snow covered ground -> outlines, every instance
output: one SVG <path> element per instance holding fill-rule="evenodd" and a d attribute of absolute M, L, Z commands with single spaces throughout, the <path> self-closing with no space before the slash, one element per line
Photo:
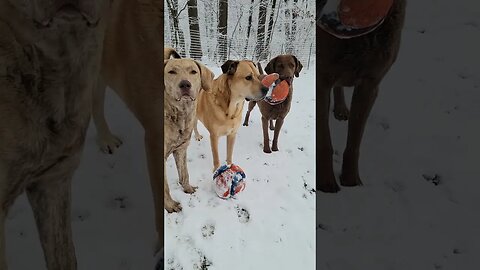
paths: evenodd
<path fill-rule="evenodd" d="M 261 147 L 262 139 L 259 108 L 252 111 L 250 127 L 240 127 L 234 154 L 235 162 L 245 170 L 247 177 L 247 187 L 237 200 L 224 201 L 217 197 L 211 188 L 211 171 L 212 161 L 208 137 L 198 143 L 193 139 L 188 153 L 191 184 L 200 186 L 195 195 L 184 194 L 177 183 L 178 179 L 173 159 L 169 160 L 167 169 L 172 196 L 183 204 L 183 212 L 178 214 L 166 214 L 166 269 L 184 270 L 195 269 L 221 270 L 226 269 L 314 269 L 315 257 L 315 195 L 308 190 L 314 188 L 314 120 L 314 69 L 302 73 L 295 81 L 294 105 L 285 123 L 279 141 L 280 152 L 269 155 L 264 154 Z M 112 131 L 123 139 L 124 143 L 113 155 L 106 155 L 100 152 L 96 145 L 93 124 L 89 129 L 82 161 L 73 181 L 73 226 L 79 270 L 143 270 L 154 269 L 153 250 L 155 235 L 152 197 L 147 173 L 141 126 L 116 95 L 108 90 L 106 101 L 106 116 Z M 9 269 L 16 270 L 32 269 L 37 270 L 45 269 L 43 257 L 31 211 L 25 196 L 21 196 L 10 211 L 6 228 Z M 221 158 L 225 157 L 225 139 L 220 144 Z M 208 134 L 203 125 L 199 124 L 200 130 L 204 135 Z M 220 69 L 215 67 L 214 72 L 220 75 Z"/>
<path fill-rule="evenodd" d="M 397 62 L 384 80 L 366 129 L 361 152 L 360 173 L 365 186 L 358 188 L 343 188 L 339 194 L 317 194 L 317 270 L 342 270 L 387 269 L 391 270 L 418 269 L 480 269 L 480 224 L 479 207 L 480 171 L 478 154 L 480 133 L 479 123 L 480 113 L 480 66 L 478 50 L 480 46 L 480 6 L 476 0 L 454 2 L 443 0 L 427 0 L 423 1 L 408 1 L 407 14 L 400 55 Z M 346 136 L 346 123 L 339 123 L 331 117 L 332 135 L 335 150 L 340 154 L 335 157 L 337 173 L 341 168 L 341 154 L 344 148 Z"/>
<path fill-rule="evenodd" d="M 264 155 L 262 146 L 263 138 L 259 108 L 255 108 L 250 117 L 249 127 L 240 127 L 234 150 L 234 162 L 244 170 L 247 176 L 247 185 L 245 190 L 239 194 L 236 200 L 223 200 L 217 197 L 212 188 L 212 159 L 207 129 L 199 122 L 199 132 L 205 136 L 199 143 L 192 138 L 188 153 L 190 178 L 191 183 L 200 187 L 194 195 L 185 195 L 179 185 L 174 182 L 178 179 L 173 157 L 169 161 L 167 170 L 172 196 L 183 205 L 182 213 L 166 214 L 165 243 L 166 269 L 207 269 L 211 270 L 270 269 L 286 270 L 293 269 L 315 269 L 315 195 L 312 190 L 315 186 L 315 171 L 314 162 L 315 152 L 314 141 L 315 137 L 314 68 L 303 72 L 294 82 L 294 92 L 292 109 L 286 119 L 279 140 L 279 152 Z M 226 139 L 222 138 L 219 146 L 221 160 L 226 159 Z M 217 76 L 222 71 L 216 67 L 210 67 Z M 244 116 L 247 107 L 245 103 Z"/>

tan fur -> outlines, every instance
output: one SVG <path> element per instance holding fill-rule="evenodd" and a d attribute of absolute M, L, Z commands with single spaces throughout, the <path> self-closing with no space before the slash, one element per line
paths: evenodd
<path fill-rule="evenodd" d="M 211 86 L 214 75 L 210 70 L 203 65 L 191 59 L 176 59 L 165 61 L 165 72 L 164 70 L 165 82 L 164 109 L 165 113 L 164 134 L 165 134 L 164 147 L 164 166 L 169 155 L 174 155 L 179 177 L 179 181 L 186 193 L 194 193 L 196 189 L 189 184 L 189 178 L 186 155 L 193 129 L 196 112 L 196 99 L 201 88 L 208 90 Z M 167 178 L 165 172 L 164 185 L 164 207 L 169 212 L 180 211 L 181 207 L 179 203 L 173 200 L 170 195 Z M 180 86 L 184 82 L 188 82 L 192 84 L 188 96 L 182 96 Z"/>
<path fill-rule="evenodd" d="M 181 58 L 181 56 L 172 48 L 164 48 L 164 59 L 169 59 L 173 56 L 175 58 Z"/>
<path fill-rule="evenodd" d="M 158 243 L 163 243 L 163 206 L 164 202 L 161 183 L 164 178 L 164 170 L 161 166 L 163 159 L 163 129 L 164 123 L 163 74 L 163 1 L 157 0 L 114 0 L 111 17 L 105 37 L 101 76 L 98 81 L 98 85 L 94 94 L 94 100 L 92 113 L 98 136 L 98 143 L 103 151 L 111 153 L 121 144 L 121 140 L 111 133 L 104 116 L 104 101 L 106 85 L 114 90 L 140 122 L 145 132 L 144 140 L 150 181 L 154 200 L 156 228 L 158 235 Z"/>
<path fill-rule="evenodd" d="M 263 98 L 268 90 L 261 84 L 259 71 L 251 61 L 234 61 L 228 60 L 222 67 L 224 73 L 214 80 L 211 91 L 201 91 L 198 98 L 197 113 L 198 119 L 202 122 L 209 132 L 213 159 L 213 171 L 220 166 L 220 162 L 218 152 L 218 139 L 222 136 L 227 136 L 227 163 L 231 165 L 233 157 L 233 150 L 237 131 L 240 126 L 242 118 L 242 112 L 245 100 L 259 100 Z M 195 138 L 200 141 L 203 137 L 199 133 L 195 124 Z M 247 76 L 252 76 L 251 80 L 246 80 Z"/>
<path fill-rule="evenodd" d="M 12 6 L 8 0 L 0 0 L 0 257 L 0 270 L 7 269 L 4 242 L 4 222 L 9 208 L 21 193 L 26 192 L 35 217 L 48 270 L 77 270 L 71 227 L 70 208 L 71 204 L 70 183 L 75 170 L 78 166 L 90 117 L 92 83 L 98 74 L 104 23 L 96 24 L 99 19 L 105 16 L 106 2 L 89 0 L 78 1 L 75 11 L 64 9 L 57 12 L 65 1 L 29 1 L 20 6 L 18 1 L 12 1 L 17 6 Z M 87 20 L 81 17 L 79 9 L 92 17 Z M 48 22 L 50 18 L 54 19 L 43 27 L 40 22 Z"/>

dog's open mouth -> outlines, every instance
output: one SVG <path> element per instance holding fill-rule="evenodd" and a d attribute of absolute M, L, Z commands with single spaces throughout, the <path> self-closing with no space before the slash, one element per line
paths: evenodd
<path fill-rule="evenodd" d="M 286 81 L 290 87 L 292 84 L 292 79 L 288 78 L 280 78 L 280 81 Z"/>
<path fill-rule="evenodd" d="M 176 101 L 180 101 L 185 100 L 190 101 L 194 101 L 197 99 L 193 97 L 192 96 L 187 94 L 183 94 L 181 97 L 176 99 Z"/>
<path fill-rule="evenodd" d="M 70 4 L 64 4 L 57 9 L 51 16 L 44 19 L 40 21 L 35 21 L 40 28 L 46 28 L 50 27 L 54 19 L 61 17 L 71 20 L 77 18 L 81 18 L 85 21 L 87 26 L 92 28 L 98 26 L 100 19 L 96 19 L 90 15 L 86 12 L 81 10 L 74 5 Z"/>

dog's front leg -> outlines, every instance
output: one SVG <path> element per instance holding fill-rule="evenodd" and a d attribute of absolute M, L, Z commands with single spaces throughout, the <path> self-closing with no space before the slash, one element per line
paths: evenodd
<path fill-rule="evenodd" d="M 232 134 L 227 135 L 227 164 L 232 164 L 233 158 L 233 151 L 235 143 L 236 137 L 236 133 L 232 133 Z"/>
<path fill-rule="evenodd" d="M 213 158 L 213 163 L 214 167 L 213 170 L 214 172 L 220 165 L 218 150 L 218 136 L 214 134 L 210 134 L 211 149 Z"/>
<path fill-rule="evenodd" d="M 333 148 L 331 142 L 329 123 L 330 99 L 331 89 L 332 85 L 319 78 L 317 80 L 317 98 L 318 102 L 317 111 L 317 116 L 320 133 L 319 136 L 319 140 L 317 146 L 317 155 L 319 174 L 316 185 L 317 189 L 323 192 L 339 192 L 339 187 L 336 181 L 333 169 Z"/>
<path fill-rule="evenodd" d="M 278 139 L 280 132 L 281 129 L 283 125 L 284 121 L 284 119 L 283 118 L 279 118 L 276 120 L 274 132 L 274 136 L 272 146 L 272 151 L 278 151 Z"/>
<path fill-rule="evenodd" d="M 333 92 L 334 90 L 334 115 L 336 119 L 340 121 L 344 121 L 348 120 L 349 115 L 349 111 L 346 104 L 345 100 L 343 87 L 334 87 Z"/>
<path fill-rule="evenodd" d="M 168 184 L 166 170 L 166 159 L 164 159 L 164 206 L 165 210 L 170 213 L 175 212 L 180 212 L 182 209 L 181 204 L 173 200 L 170 194 L 169 186 Z M 157 229 L 158 233 L 163 235 L 163 231 L 159 231 L 159 226 L 157 223 Z M 157 218 L 160 213 L 156 213 L 157 217 Z M 162 216 L 162 223 L 163 221 L 163 214 Z M 163 224 L 161 225 L 162 229 L 163 229 Z M 158 223 L 161 220 L 157 220 Z"/>
<path fill-rule="evenodd" d="M 256 104 L 256 101 L 250 101 L 248 104 L 248 108 L 245 118 L 243 125 L 244 126 L 248 126 L 248 123 L 251 111 L 253 110 Z"/>
<path fill-rule="evenodd" d="M 201 136 L 198 130 L 198 119 L 199 118 L 195 117 L 194 124 L 194 136 L 197 141 L 201 141 L 199 140 L 203 139 L 203 138 L 202 134 Z"/>
<path fill-rule="evenodd" d="M 185 193 L 189 193 L 190 194 L 195 192 L 197 188 L 198 187 L 191 186 L 189 182 L 189 177 L 187 165 L 187 146 L 183 146 L 173 152 L 179 177 L 179 181 Z"/>
<path fill-rule="evenodd" d="M 116 148 L 118 148 L 122 143 L 121 139 L 112 134 L 108 125 L 105 118 L 104 111 L 105 94 L 106 90 L 106 85 L 103 81 L 103 79 L 99 76 L 96 87 L 93 89 L 92 104 L 92 116 L 93 120 L 97 133 L 97 142 L 101 150 L 105 153 L 113 154 Z"/>
<path fill-rule="evenodd" d="M 160 127 L 156 126 L 156 131 L 146 129 L 144 138 L 148 172 L 153 196 L 155 224 L 157 235 L 157 249 L 163 248 L 164 238 L 164 208 L 166 195 L 168 191 L 168 186 L 165 188 L 165 183 L 167 183 L 165 164 L 165 160 L 164 160 L 163 170 L 164 174 L 162 176 L 159 165 L 164 156 L 163 147 L 163 132 Z M 161 194 L 162 188 L 160 183 L 163 176 L 164 182 L 164 196 L 162 198 Z"/>
<path fill-rule="evenodd" d="M 271 153 L 269 138 L 268 122 L 269 122 L 267 118 L 265 118 L 262 114 L 262 127 L 264 140 L 263 145 L 263 151 L 266 153 Z"/>
<path fill-rule="evenodd" d="M 374 81 L 366 81 L 355 87 L 352 99 L 351 107 L 351 111 L 348 128 L 347 146 L 346 146 L 343 157 L 342 173 L 340 179 L 341 186 L 353 186 L 362 185 L 362 182 L 360 178 L 358 164 L 360 148 L 366 122 L 378 94 L 378 83 Z"/>
<path fill-rule="evenodd" d="M 48 270 L 73 270 L 77 269 L 77 265 L 71 227 L 71 175 L 60 180 L 44 179 L 40 180 L 27 188 L 27 195 L 34 214 Z"/>

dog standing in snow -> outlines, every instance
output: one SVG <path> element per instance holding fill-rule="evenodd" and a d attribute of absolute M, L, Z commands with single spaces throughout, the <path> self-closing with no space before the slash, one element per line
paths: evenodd
<path fill-rule="evenodd" d="M 18 196 L 25 191 L 34 214 L 47 268 L 51 270 L 76 270 L 77 266 L 71 226 L 71 179 L 80 161 L 90 117 L 92 87 L 98 73 L 104 28 L 104 18 L 109 1 L 89 0 L 69 1 L 63 0 L 39 1 L 41 0 L 23 1 L 0 0 L 0 270 L 7 270 L 5 254 L 5 222 L 8 210 Z"/>
<path fill-rule="evenodd" d="M 354 186 L 361 185 L 358 162 L 360 153 L 360 146 L 366 122 L 377 95 L 381 81 L 395 61 L 400 47 L 401 33 L 404 23 L 406 0 L 328 0 L 317 4 L 317 18 L 316 52 L 317 64 L 316 70 L 317 106 L 317 117 L 319 132 L 317 144 L 317 161 L 319 165 L 317 180 L 317 189 L 323 192 L 338 192 L 339 188 L 334 175 L 332 158 L 333 152 L 329 130 L 330 96 L 333 88 L 334 100 L 334 117 L 339 120 L 348 120 L 348 132 L 347 145 L 343 155 L 343 162 L 340 183 L 344 186 Z M 352 102 L 349 111 L 344 98 L 343 87 L 354 87 Z"/>

